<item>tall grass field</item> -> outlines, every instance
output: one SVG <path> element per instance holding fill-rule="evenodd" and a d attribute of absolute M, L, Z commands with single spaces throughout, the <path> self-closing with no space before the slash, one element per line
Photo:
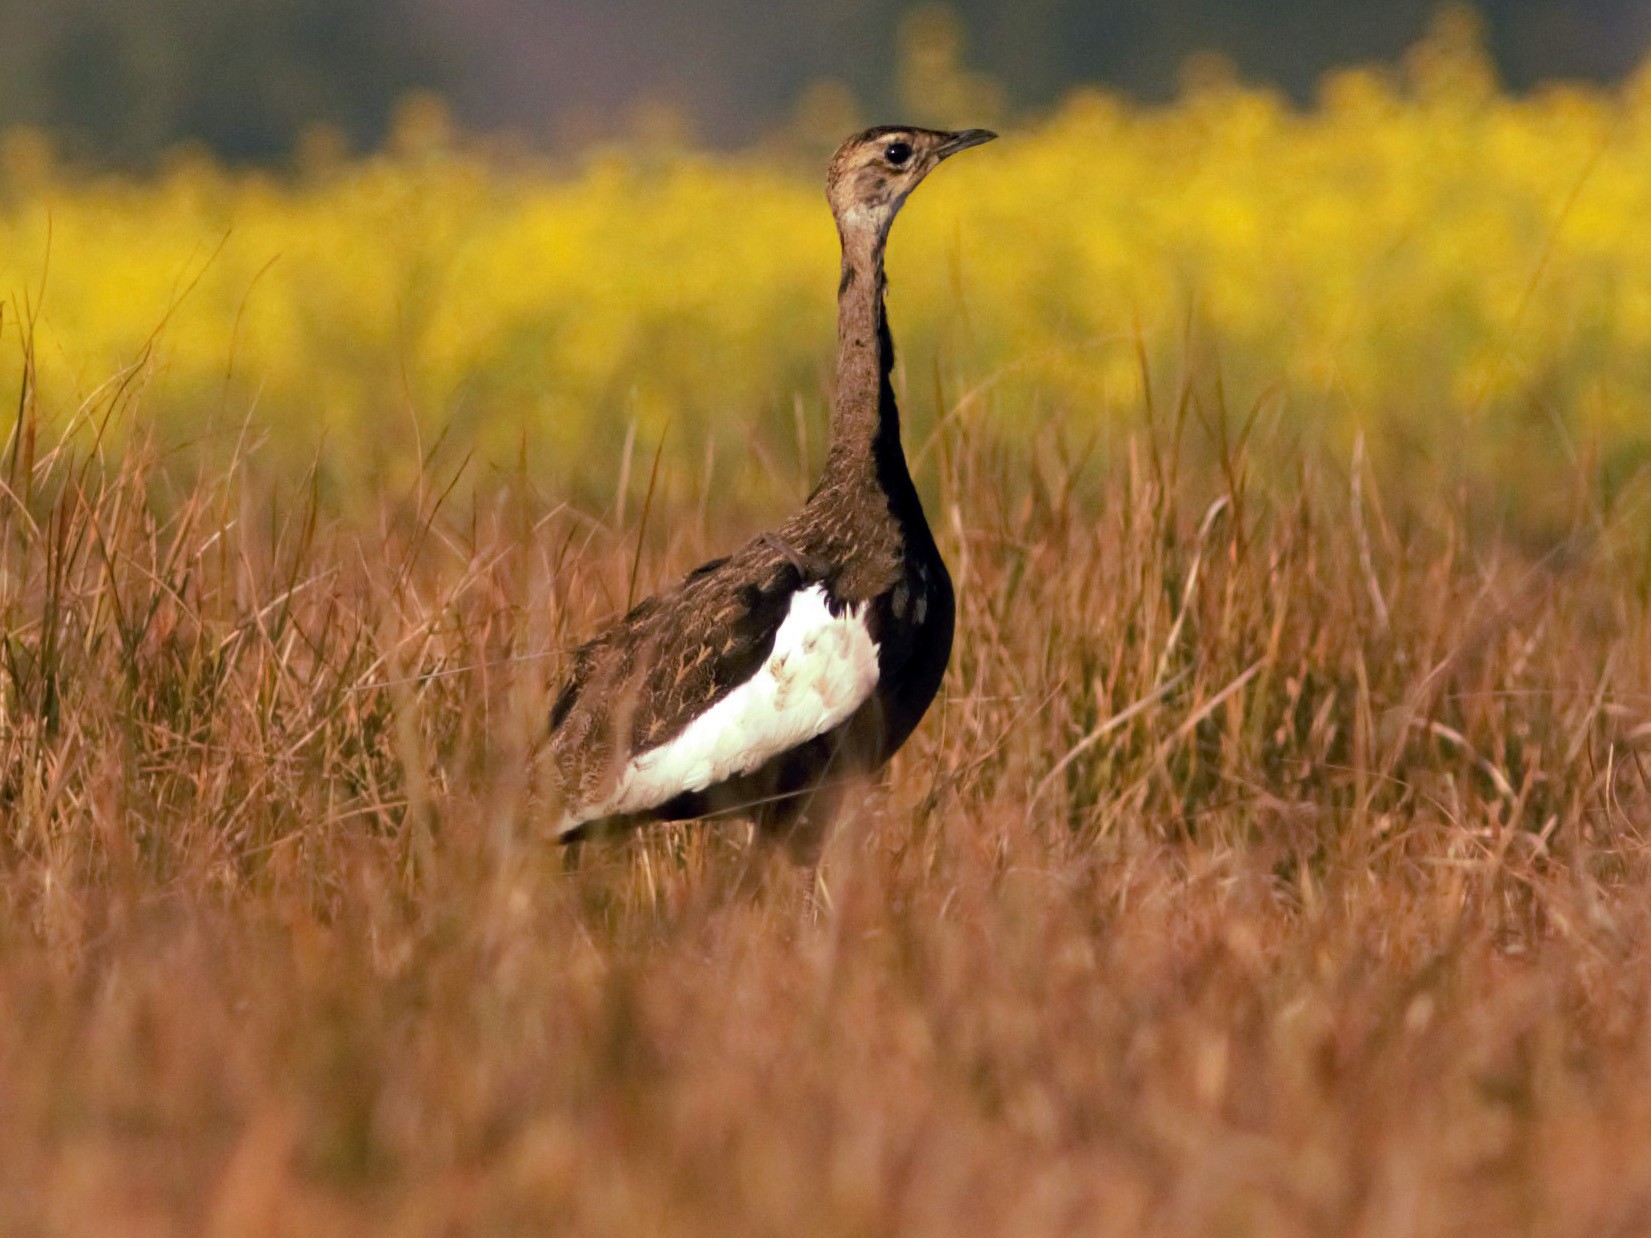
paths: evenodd
<path fill-rule="evenodd" d="M 902 214 L 889 259 L 906 447 L 959 595 L 958 643 L 940 700 L 884 777 L 867 785 L 828 848 L 820 910 L 733 825 L 669 827 L 571 851 L 546 841 L 556 804 L 542 752 L 552 687 L 571 647 L 636 598 L 773 522 L 805 497 L 824 454 L 836 245 L 819 186 L 824 153 L 795 138 L 721 155 L 642 138 L 553 159 L 454 138 L 430 104 L 412 107 L 385 152 L 345 158 L 319 138 L 289 170 L 228 170 L 188 151 L 145 175 L 92 172 L 21 132 L 0 153 L 0 1233 L 11 1235 L 1636 1235 L 1651 1229 L 1651 80 L 1508 97 L 1448 22 L 1402 66 L 1337 76 L 1308 109 L 1215 77 L 1160 109 L 1085 94 L 943 171 Z"/>

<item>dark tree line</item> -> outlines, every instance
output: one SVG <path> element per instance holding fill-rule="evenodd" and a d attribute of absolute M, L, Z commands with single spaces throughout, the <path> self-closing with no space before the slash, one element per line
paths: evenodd
<path fill-rule="evenodd" d="M 901 108 L 902 29 L 910 30 L 911 0 L 439 0 L 0 0 L 0 128 L 22 122 L 47 127 L 74 151 L 134 163 L 183 140 L 199 141 L 236 160 L 279 158 L 306 128 L 324 121 L 360 148 L 380 141 L 398 98 L 417 88 L 451 97 L 464 123 L 551 136 L 581 121 L 610 125 L 639 99 L 671 105 L 712 143 L 744 142 L 779 124 L 810 82 L 829 78 L 843 83 L 870 113 L 887 116 Z M 1046 103 L 1077 82 L 1100 82 L 1149 100 L 1173 94 L 1185 58 L 1204 49 L 1222 52 L 1249 78 L 1274 82 L 1302 99 L 1333 65 L 1395 58 L 1425 30 L 1437 0 L 988 0 L 953 0 L 968 63 L 1018 104 Z M 1651 0 L 1484 0 L 1488 43 L 1507 82 L 1518 88 L 1552 77 L 1616 78 L 1634 67 L 1651 41 Z"/>
<path fill-rule="evenodd" d="M 234 158 L 258 159 L 281 155 L 305 128 L 327 122 L 362 144 L 378 139 L 397 97 L 416 87 L 441 85 L 450 72 L 436 40 L 403 0 L 0 0 L 0 129 L 18 123 L 45 127 L 73 151 L 122 160 L 138 160 L 182 141 L 197 141 Z"/>

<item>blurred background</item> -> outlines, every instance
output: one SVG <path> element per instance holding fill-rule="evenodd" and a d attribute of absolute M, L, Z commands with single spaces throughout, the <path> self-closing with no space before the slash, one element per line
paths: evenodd
<path fill-rule="evenodd" d="M 722 468 L 776 509 L 807 491 L 824 421 L 838 253 L 819 195 L 822 160 L 843 134 L 878 120 L 995 127 L 1006 139 L 960 162 L 915 199 L 889 261 L 913 441 L 962 420 L 1022 447 L 1041 434 L 1093 436 L 1104 455 L 1154 406 L 1253 420 L 1286 459 L 1298 442 L 1354 451 L 1410 477 L 1481 478 L 1522 521 L 1568 519 L 1551 463 L 1593 461 L 1610 488 L 1651 458 L 1651 293 L 1651 0 L 1397 0 L 1381 5 L 1332 0 L 953 0 L 33 0 L 0 0 L 0 408 L 27 400 L 54 426 L 102 425 L 90 411 L 124 401 L 111 435 L 128 425 L 204 460 L 254 442 L 273 468 L 323 467 L 339 479 L 415 473 L 428 442 L 532 468 L 554 492 L 605 503 L 635 454 L 663 450 L 683 487 Z"/>
<path fill-rule="evenodd" d="M 1140 100 L 1173 96 L 1191 56 L 1216 52 L 1249 81 L 1273 84 L 1305 102 L 1326 70 L 1347 64 L 1391 61 L 1421 37 L 1436 6 L 1433 0 L 1112 0 L 957 0 L 948 8 L 916 7 L 905 0 L 407 0 L 0 0 L 0 127 L 45 127 L 68 152 L 116 163 L 139 163 L 172 146 L 193 141 L 234 162 L 280 159 L 308 129 L 325 124 L 359 150 L 380 142 L 399 99 L 417 89 L 442 95 L 466 130 L 518 132 L 538 144 L 574 145 L 640 121 L 711 146 L 741 145 L 783 124 L 797 109 L 853 99 L 865 114 L 888 117 L 922 91 L 923 62 L 963 57 L 1011 107 L 1048 105 L 1077 83 L 1104 83 Z M 1552 78 L 1612 80 L 1632 70 L 1651 42 L 1651 4 L 1644 0 L 1483 0 L 1484 39 L 1503 80 L 1515 90 Z"/>

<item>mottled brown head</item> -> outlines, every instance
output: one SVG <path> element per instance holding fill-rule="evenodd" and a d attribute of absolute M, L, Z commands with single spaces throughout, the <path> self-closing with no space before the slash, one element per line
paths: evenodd
<path fill-rule="evenodd" d="M 905 126 L 881 126 L 856 134 L 841 145 L 831 161 L 827 177 L 827 195 L 840 232 L 846 240 L 853 233 L 884 235 L 907 196 L 937 164 L 953 154 L 994 139 L 997 134 L 981 128 L 949 132 Z"/>

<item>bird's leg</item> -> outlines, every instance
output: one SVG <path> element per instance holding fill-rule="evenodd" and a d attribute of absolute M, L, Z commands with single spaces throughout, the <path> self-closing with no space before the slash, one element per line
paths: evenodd
<path fill-rule="evenodd" d="M 759 829 L 774 852 L 783 854 L 800 889 L 803 921 L 816 925 L 829 915 L 833 906 L 821 869 L 824 846 L 836 813 L 837 795 L 832 788 L 816 788 L 806 796 L 798 796 L 773 818 L 759 822 Z"/>
<path fill-rule="evenodd" d="M 807 923 L 817 924 L 834 910 L 830 892 L 817 862 L 797 869 L 802 885 L 803 916 Z"/>
<path fill-rule="evenodd" d="M 758 898 L 767 875 L 772 869 L 772 847 L 753 821 L 749 826 L 749 832 L 743 847 L 737 876 L 733 889 L 737 897 L 746 901 L 754 901 Z"/>
<path fill-rule="evenodd" d="M 833 904 L 821 873 L 818 859 L 799 861 L 789 854 L 781 842 L 771 835 L 755 831 L 743 856 L 734 889 L 739 899 L 754 903 L 763 899 L 765 888 L 772 897 L 789 888 L 794 889 L 801 905 L 801 921 L 806 924 L 817 924 L 831 912 Z"/>

